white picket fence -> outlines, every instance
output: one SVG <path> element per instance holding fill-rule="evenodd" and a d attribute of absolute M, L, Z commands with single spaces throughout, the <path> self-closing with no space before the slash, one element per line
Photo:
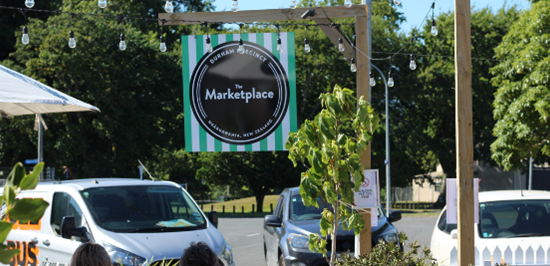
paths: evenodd
<path fill-rule="evenodd" d="M 519 265 L 550 266 L 550 247 L 547 243 L 544 248 L 542 245 L 534 246 L 529 246 L 525 249 L 520 246 L 514 247 L 507 246 L 503 251 L 498 247 L 491 248 L 485 247 L 475 247 L 475 265 L 486 266 L 492 266 L 498 263 L 505 263 L 513 265 Z M 458 265 L 458 252 L 455 246 L 452 250 L 450 259 L 451 265 Z"/>

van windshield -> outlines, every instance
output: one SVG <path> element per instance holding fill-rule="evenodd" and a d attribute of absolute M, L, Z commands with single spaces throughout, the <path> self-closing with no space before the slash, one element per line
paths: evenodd
<path fill-rule="evenodd" d="M 168 232 L 193 230 L 206 228 L 206 223 L 204 217 L 189 196 L 180 188 L 168 186 L 119 186 L 115 187 L 106 187 L 86 189 L 81 192 L 83 198 L 91 211 L 93 218 L 99 226 L 109 231 L 118 232 L 136 233 L 141 232 Z"/>

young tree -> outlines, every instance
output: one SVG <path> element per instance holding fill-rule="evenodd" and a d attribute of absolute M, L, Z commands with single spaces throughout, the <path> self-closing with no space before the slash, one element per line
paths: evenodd
<path fill-rule="evenodd" d="M 335 265 L 337 230 L 341 224 L 345 230 L 353 229 L 357 235 L 364 226 L 361 214 L 350 210 L 347 205 L 354 204 L 354 190 L 358 191 L 364 179 L 363 171 L 365 167 L 360 163 L 361 155 L 366 149 L 372 137 L 372 132 L 379 127 L 379 118 L 366 100 L 362 97 L 357 101 L 353 91 L 336 87 L 333 93 L 325 93 L 320 96 L 323 109 L 313 120 L 306 120 L 298 131 L 289 135 L 286 146 L 289 151 L 289 157 L 296 167 L 300 162 L 308 170 L 302 173 L 300 188 L 300 194 L 305 205 L 309 206 L 313 205 L 319 208 L 317 201 L 318 197 L 325 205 L 320 224 L 322 238 L 316 234 L 311 234 L 309 240 L 310 250 L 326 254 L 327 250 L 326 246 L 329 235 L 332 240 L 330 265 Z"/>

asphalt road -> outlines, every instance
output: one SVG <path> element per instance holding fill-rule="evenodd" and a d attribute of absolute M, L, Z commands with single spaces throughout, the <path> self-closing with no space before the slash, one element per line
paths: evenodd
<path fill-rule="evenodd" d="M 236 266 L 252 266 L 265 265 L 263 250 L 263 239 L 262 235 L 263 225 L 263 218 L 219 218 L 219 229 L 228 243 L 232 248 Z M 393 223 L 398 230 L 405 232 L 410 242 L 416 241 L 422 246 L 429 246 L 431 236 L 437 217 L 418 217 L 404 216 L 400 221 Z"/>

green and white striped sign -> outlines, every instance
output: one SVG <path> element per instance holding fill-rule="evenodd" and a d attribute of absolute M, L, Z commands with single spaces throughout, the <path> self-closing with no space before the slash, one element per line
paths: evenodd
<path fill-rule="evenodd" d="M 279 37 L 277 33 L 270 33 L 182 36 L 182 51 L 185 139 L 185 148 L 188 152 L 253 151 L 281 151 L 286 150 L 284 146 L 289 133 L 297 131 L 296 104 L 295 46 L 294 33 L 280 33 L 282 53 L 277 51 Z M 238 54 L 239 39 L 243 40 L 245 52 Z M 214 51 L 208 52 L 208 37 Z"/>

